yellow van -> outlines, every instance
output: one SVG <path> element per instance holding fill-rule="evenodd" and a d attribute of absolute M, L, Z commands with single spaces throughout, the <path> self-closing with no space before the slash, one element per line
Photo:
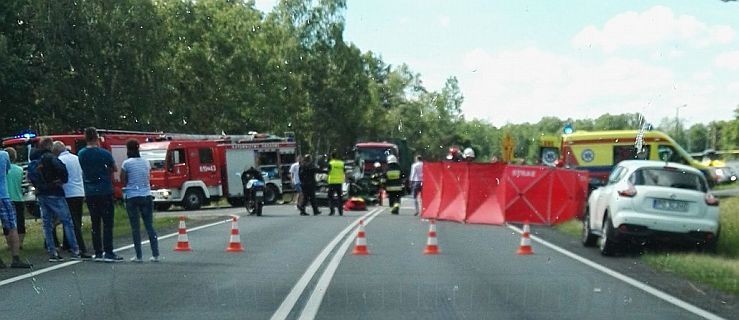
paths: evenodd
<path fill-rule="evenodd" d="M 594 187 L 604 185 L 612 168 L 618 163 L 624 160 L 640 159 L 645 160 L 663 160 L 689 165 L 702 171 L 712 185 L 715 181 L 708 167 L 700 162 L 693 159 L 687 152 L 665 133 L 657 131 L 644 131 L 642 148 L 641 152 L 637 154 L 636 141 L 639 130 L 616 130 L 614 131 L 577 131 L 573 133 L 562 135 L 560 160 L 565 167 L 587 170 L 590 174 L 590 185 Z"/>

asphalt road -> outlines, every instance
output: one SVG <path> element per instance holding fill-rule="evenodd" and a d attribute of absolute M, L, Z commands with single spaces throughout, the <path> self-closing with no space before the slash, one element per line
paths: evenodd
<path fill-rule="evenodd" d="M 403 208 L 400 216 L 391 216 L 384 207 L 363 212 L 348 212 L 344 217 L 326 216 L 327 208 L 318 216 L 300 217 L 293 206 L 267 206 L 263 217 L 244 217 L 239 220 L 241 239 L 246 251 L 242 253 L 225 253 L 231 222 L 221 223 L 187 233 L 193 252 L 173 252 L 176 236 L 160 240 L 163 262 L 137 264 L 128 262 L 111 264 L 88 262 L 58 265 L 58 269 L 16 281 L 11 278 L 0 283 L 0 319 L 312 319 L 698 319 L 702 317 L 535 242 L 533 256 L 515 255 L 521 236 L 506 226 L 467 225 L 445 222 L 438 222 L 438 238 L 442 253 L 437 256 L 422 255 L 427 237 L 428 223 L 412 216 L 410 208 Z M 355 232 L 352 224 L 364 215 L 370 256 L 351 255 Z M 207 215 L 244 213 L 234 209 L 207 210 Z M 719 316 L 729 319 L 737 317 L 732 309 L 718 309 Z M 132 257 L 133 249 L 119 251 L 122 256 Z M 53 266 L 41 263 L 37 268 Z"/>

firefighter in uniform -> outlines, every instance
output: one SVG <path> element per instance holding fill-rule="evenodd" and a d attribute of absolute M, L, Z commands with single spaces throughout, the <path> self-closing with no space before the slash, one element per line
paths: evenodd
<path fill-rule="evenodd" d="M 328 176 L 327 180 L 329 189 L 328 192 L 329 206 L 330 210 L 329 215 L 334 215 L 334 207 L 337 207 L 339 215 L 343 217 L 342 190 L 342 186 L 345 181 L 344 161 L 340 160 L 336 151 L 331 153 L 331 158 L 329 162 Z"/>
<path fill-rule="evenodd" d="M 396 155 L 389 155 L 387 159 L 386 184 L 385 188 L 389 197 L 389 205 L 391 208 L 391 214 L 399 214 L 400 201 L 403 191 L 402 174 Z"/>

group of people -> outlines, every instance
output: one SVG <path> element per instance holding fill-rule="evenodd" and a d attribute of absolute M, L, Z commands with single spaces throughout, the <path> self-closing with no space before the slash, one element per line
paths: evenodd
<path fill-rule="evenodd" d="M 332 152 L 328 165 L 328 170 L 323 171 L 314 163 L 310 154 L 297 157 L 296 162 L 292 164 L 289 170 L 292 184 L 297 195 L 297 208 L 302 216 L 308 215 L 306 208 L 310 202 L 314 215 L 321 214 L 316 204 L 315 195 L 317 186 L 316 173 L 327 172 L 329 215 L 335 215 L 335 207 L 339 215 L 343 217 L 342 186 L 345 181 L 345 164 L 338 156 L 338 152 Z M 392 214 L 399 214 L 400 200 L 403 192 L 402 177 L 401 169 L 396 156 L 390 154 L 387 159 L 388 165 L 385 175 L 387 180 L 385 188 L 389 196 L 389 202 Z M 418 198 L 422 187 L 422 159 L 419 154 L 412 165 L 410 177 L 411 191 L 414 199 L 415 209 L 415 215 L 419 214 Z"/>
<path fill-rule="evenodd" d="M 327 173 L 328 194 L 329 208 L 329 216 L 333 216 L 337 211 L 339 216 L 343 216 L 342 191 L 342 186 L 345 180 L 344 163 L 338 156 L 338 152 L 333 152 L 328 163 L 328 170 L 322 170 L 317 165 L 310 154 L 297 157 L 296 162 L 292 164 L 289 170 L 292 184 L 297 195 L 297 207 L 301 215 L 305 216 L 309 215 L 306 211 L 306 207 L 310 204 L 313 215 L 317 215 L 321 214 L 316 201 L 316 193 L 318 186 L 316 178 L 316 173 Z"/>
<path fill-rule="evenodd" d="M 71 252 L 70 260 L 93 260 L 99 262 L 118 262 L 124 259 L 114 252 L 113 240 L 114 218 L 114 192 L 112 178 L 118 169 L 111 153 L 99 145 L 100 139 L 96 129 L 92 127 L 85 129 L 86 146 L 75 155 L 71 153 L 62 141 L 54 141 L 48 137 L 41 138 L 29 159 L 28 178 L 34 188 L 41 215 L 45 244 L 50 263 L 65 261 L 56 245 L 54 228 L 57 222 L 62 225 L 66 249 Z M 159 261 L 159 256 L 157 235 L 153 227 L 153 205 L 150 193 L 149 162 L 140 157 L 138 140 L 129 140 L 126 145 L 128 159 L 121 164 L 120 178 L 124 186 L 123 191 L 136 254 L 131 260 L 135 262 L 143 262 L 139 219 L 143 219 L 150 241 L 152 253 L 151 261 Z M 18 253 L 25 232 L 24 215 L 21 186 L 23 173 L 19 166 L 11 164 L 16 158 L 15 149 L 9 148 L 0 152 L 0 218 L 14 259 L 10 267 L 31 267 L 18 259 Z M 83 201 L 87 204 L 92 226 L 91 232 L 94 255 L 89 254 L 82 235 Z"/>

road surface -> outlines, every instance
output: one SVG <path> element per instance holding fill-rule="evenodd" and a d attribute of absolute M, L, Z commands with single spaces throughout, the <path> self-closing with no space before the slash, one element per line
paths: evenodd
<path fill-rule="evenodd" d="M 225 215 L 244 212 L 234 209 L 209 210 L 208 215 L 223 211 L 223 220 L 187 233 L 193 252 L 173 252 L 176 236 L 160 240 L 163 262 L 137 264 L 129 262 L 112 264 L 88 262 L 36 265 L 38 274 L 22 279 L 10 278 L 0 282 L 0 319 L 384 319 L 666 319 L 737 318 L 736 309 L 694 305 L 681 300 L 668 302 L 672 296 L 660 297 L 537 242 L 533 243 L 535 254 L 530 256 L 515 255 L 521 235 L 508 226 L 467 225 L 445 222 L 437 223 L 441 255 L 427 256 L 422 254 L 427 239 L 428 223 L 412 215 L 410 208 L 404 207 L 400 216 L 391 216 L 385 206 L 362 212 L 347 212 L 344 217 L 326 215 L 327 207 L 320 216 L 299 217 L 293 206 L 267 206 L 263 217 L 244 216 L 238 221 L 244 253 L 225 253 L 231 226 Z M 366 233 L 370 256 L 352 256 L 355 225 L 361 216 L 367 222 Z M 133 256 L 133 249 L 125 249 L 118 252 L 126 258 Z M 144 254 L 149 254 L 148 245 L 144 245 Z M 58 267 L 49 272 L 45 267 Z"/>

